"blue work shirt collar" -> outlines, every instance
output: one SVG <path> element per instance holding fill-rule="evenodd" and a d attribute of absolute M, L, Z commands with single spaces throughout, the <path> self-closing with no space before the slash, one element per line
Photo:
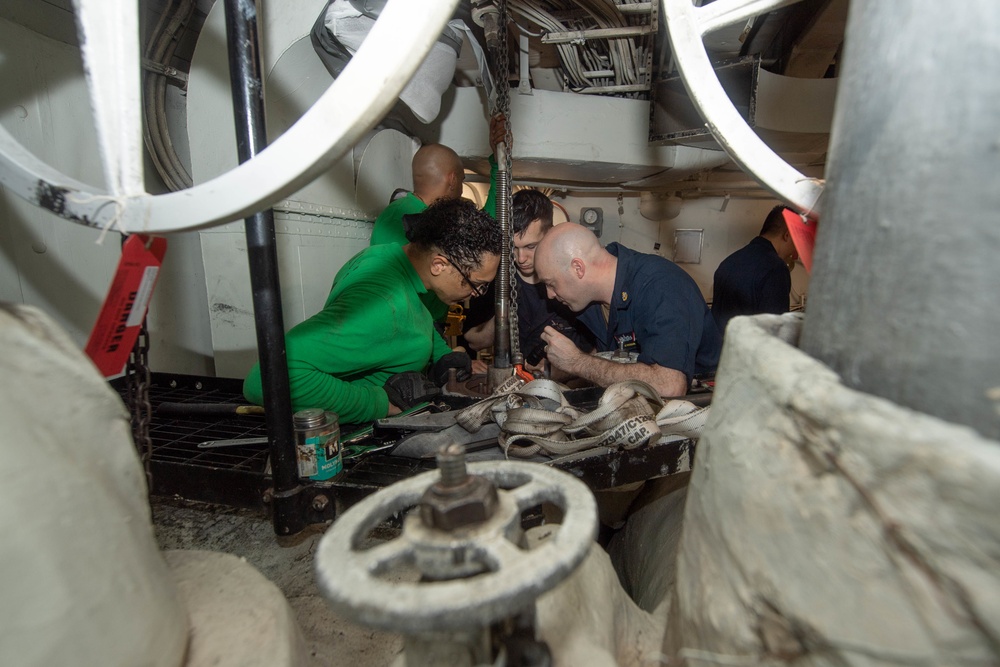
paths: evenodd
<path fill-rule="evenodd" d="M 624 310 L 630 308 L 634 296 L 630 293 L 627 279 L 631 272 L 631 262 L 633 251 L 614 242 L 607 245 L 606 250 L 617 258 L 615 283 L 610 306 L 611 310 Z"/>

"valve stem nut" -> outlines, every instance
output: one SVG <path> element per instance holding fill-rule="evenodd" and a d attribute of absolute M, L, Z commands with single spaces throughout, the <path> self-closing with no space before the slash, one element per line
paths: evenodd
<path fill-rule="evenodd" d="M 444 531 L 452 531 L 471 525 L 484 522 L 493 516 L 498 503 L 498 495 L 495 485 L 485 477 L 467 474 L 464 447 L 453 443 L 442 448 L 437 455 L 441 478 L 426 490 L 420 500 L 420 515 L 425 525 Z"/>

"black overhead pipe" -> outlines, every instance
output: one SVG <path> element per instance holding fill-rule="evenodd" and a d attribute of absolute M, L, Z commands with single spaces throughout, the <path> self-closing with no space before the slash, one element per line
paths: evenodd
<path fill-rule="evenodd" d="M 273 211 L 268 209 L 245 219 L 250 275 L 266 417 L 273 485 L 271 505 L 274 531 L 279 537 L 299 533 L 306 525 L 301 505 L 303 488 L 298 475 L 280 294 Z M 254 0 L 224 0 L 228 51 L 239 160 L 241 164 L 254 156 L 267 145 L 256 6 Z"/>

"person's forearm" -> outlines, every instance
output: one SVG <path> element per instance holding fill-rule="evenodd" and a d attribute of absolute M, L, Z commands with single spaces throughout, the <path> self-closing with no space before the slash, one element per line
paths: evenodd
<path fill-rule="evenodd" d="M 487 348 L 493 345 L 494 339 L 494 319 L 493 318 L 480 325 L 471 328 L 463 334 L 470 348 L 474 351 L 479 351 Z"/>
<path fill-rule="evenodd" d="M 549 379 L 559 382 L 564 383 L 577 378 L 577 376 L 563 369 L 553 366 L 551 366 L 549 370 Z"/>
<path fill-rule="evenodd" d="M 446 340 L 439 331 L 435 330 L 432 337 L 432 348 L 430 361 L 433 362 L 452 351 Z"/>
<path fill-rule="evenodd" d="M 687 394 L 687 383 L 686 376 L 677 370 L 644 363 L 622 364 L 591 355 L 580 355 L 566 371 L 604 387 L 619 382 L 630 380 L 640 380 L 652 386 L 661 396 L 668 397 L 681 396 Z"/>
<path fill-rule="evenodd" d="M 319 371 L 301 373 L 293 370 L 290 374 L 290 391 L 293 409 L 297 411 L 309 408 L 320 408 L 333 411 L 337 413 L 341 423 L 362 423 L 387 416 L 389 408 L 388 397 L 383 389 L 363 381 L 348 382 Z"/>

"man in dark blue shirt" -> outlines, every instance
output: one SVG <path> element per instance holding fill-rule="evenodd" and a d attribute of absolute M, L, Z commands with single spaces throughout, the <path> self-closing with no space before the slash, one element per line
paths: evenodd
<path fill-rule="evenodd" d="M 619 350 L 637 353 L 637 363 L 620 363 L 585 353 L 552 327 L 547 327 L 542 335 L 549 361 L 556 367 L 602 386 L 632 379 L 645 381 L 665 397 L 686 395 L 693 375 L 711 372 L 717 367 L 722 338 L 694 279 L 664 257 L 636 252 L 614 242 L 603 248 L 594 234 L 580 225 L 565 223 L 553 228 L 540 243 L 535 253 L 535 269 L 548 294 L 579 314 L 577 318 L 595 334 L 599 351 Z"/>
<path fill-rule="evenodd" d="M 776 206 L 768 214 L 759 235 L 744 247 L 728 256 L 720 265 L 714 274 L 712 313 L 720 332 L 724 332 L 728 322 L 733 316 L 766 313 L 780 314 L 788 311 L 791 280 L 788 264 L 797 260 L 797 253 L 783 216 L 786 206 Z"/>

